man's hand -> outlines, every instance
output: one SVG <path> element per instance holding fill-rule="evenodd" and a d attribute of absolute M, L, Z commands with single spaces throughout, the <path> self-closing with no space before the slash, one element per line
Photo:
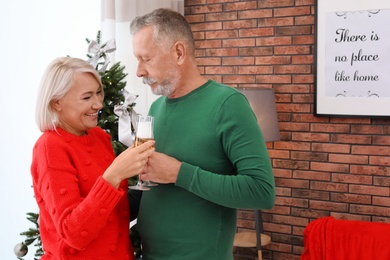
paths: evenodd
<path fill-rule="evenodd" d="M 162 153 L 155 152 L 148 158 L 148 162 L 143 171 L 141 175 L 141 180 L 148 180 L 153 182 L 166 184 L 169 183 L 175 183 L 182 163 L 174 158 L 166 155 Z"/>

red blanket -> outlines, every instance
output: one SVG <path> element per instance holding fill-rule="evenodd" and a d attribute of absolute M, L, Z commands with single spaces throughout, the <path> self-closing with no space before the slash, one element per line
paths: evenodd
<path fill-rule="evenodd" d="M 390 224 L 373 222 L 369 222 L 350 220 L 337 220 L 332 217 L 323 217 L 309 223 L 304 232 L 304 250 L 301 256 L 301 260 L 390 260 Z"/>

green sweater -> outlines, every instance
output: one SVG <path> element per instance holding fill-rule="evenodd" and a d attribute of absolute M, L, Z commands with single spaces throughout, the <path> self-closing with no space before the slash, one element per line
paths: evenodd
<path fill-rule="evenodd" d="M 143 192 L 138 219 L 138 228 L 143 241 L 143 260 L 232 260 L 232 246 L 236 228 L 237 208 L 248 208 L 269 209 L 273 207 L 275 198 L 275 185 L 268 152 L 256 119 L 244 95 L 232 88 L 210 80 L 207 83 L 183 97 L 175 99 L 169 99 L 164 96 L 155 101 L 151 107 L 150 114 L 155 117 L 154 129 L 156 145 L 156 151 L 164 153 L 177 159 L 182 162 L 176 184 L 160 184 L 149 191 Z"/>

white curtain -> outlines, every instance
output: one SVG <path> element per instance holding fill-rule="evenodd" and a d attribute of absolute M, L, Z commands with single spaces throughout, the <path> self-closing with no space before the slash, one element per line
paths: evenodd
<path fill-rule="evenodd" d="M 140 95 L 137 99 L 135 108 L 136 112 L 141 114 L 146 115 L 152 102 L 158 97 L 151 92 L 149 86 L 143 84 L 141 79 L 136 76 L 136 60 L 132 52 L 132 38 L 129 27 L 131 20 L 136 17 L 147 13 L 159 8 L 170 8 L 184 14 L 184 0 L 101 0 L 101 5 L 102 15 L 101 19 L 102 23 L 102 35 L 101 39 L 103 43 L 112 39 L 115 39 L 116 43 L 116 51 L 110 54 L 111 65 L 115 62 L 119 62 L 126 67 L 125 72 L 129 74 L 126 79 L 127 83 L 126 88 L 130 93 Z"/>

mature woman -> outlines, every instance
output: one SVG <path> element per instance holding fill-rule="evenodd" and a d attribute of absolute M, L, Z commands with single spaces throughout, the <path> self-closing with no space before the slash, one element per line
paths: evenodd
<path fill-rule="evenodd" d="M 101 108 L 104 94 L 99 74 L 86 61 L 75 58 L 64 57 L 55 59 L 48 67 L 41 82 L 36 109 L 36 120 L 39 128 L 43 133 L 34 146 L 31 170 L 35 195 L 40 211 L 40 232 L 44 250 L 42 260 L 53 259 L 108 259 L 113 260 L 134 259 L 133 249 L 129 240 L 129 211 L 127 195 L 127 179 L 141 172 L 149 157 L 154 151 L 154 140 L 134 148 L 132 146 L 115 158 L 109 135 L 97 126 L 98 113 Z"/>

